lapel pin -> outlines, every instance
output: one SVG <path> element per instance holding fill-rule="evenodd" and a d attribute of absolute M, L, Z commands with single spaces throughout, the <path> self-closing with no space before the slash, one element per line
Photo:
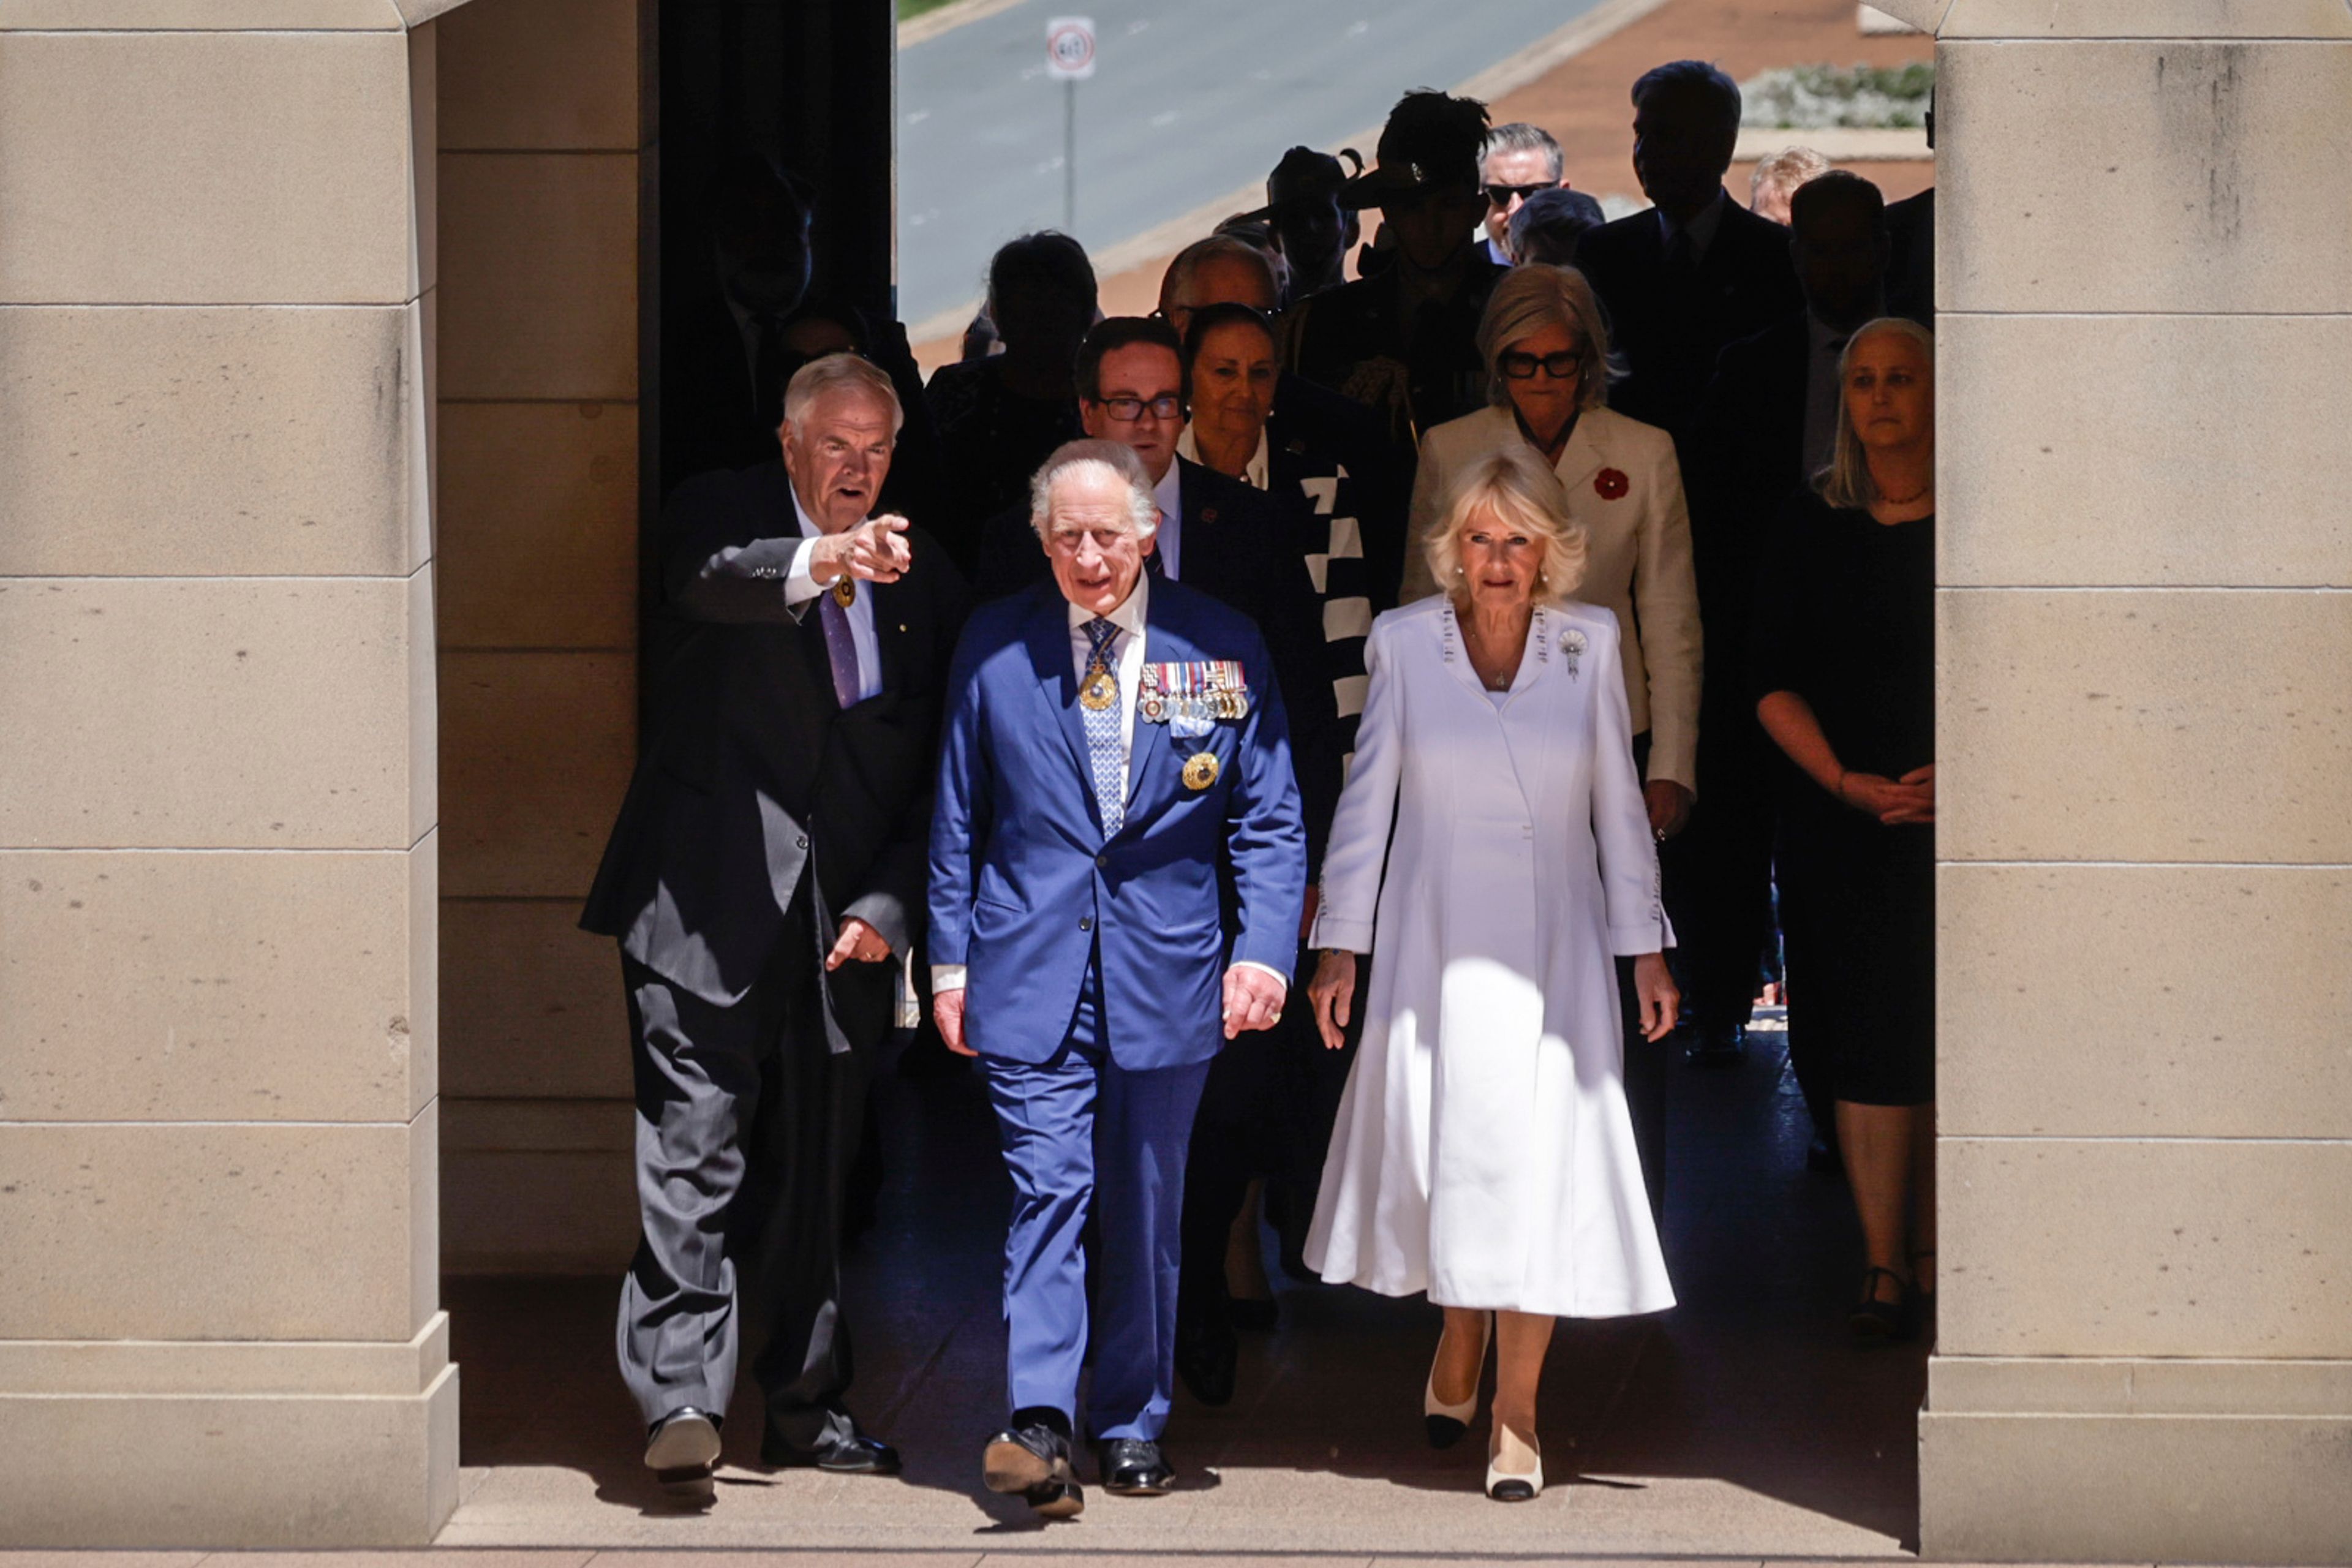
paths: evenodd
<path fill-rule="evenodd" d="M 1214 523 L 1218 518 L 1218 510 L 1213 507 L 1204 507 L 1201 514 L 1201 521 L 1205 523 Z"/>

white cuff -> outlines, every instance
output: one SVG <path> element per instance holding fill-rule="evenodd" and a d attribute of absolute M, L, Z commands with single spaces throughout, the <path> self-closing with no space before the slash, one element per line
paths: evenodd
<path fill-rule="evenodd" d="M 1372 952 L 1373 925 L 1370 921 L 1344 919 L 1330 913 L 1327 906 L 1314 922 L 1307 943 L 1310 948 L 1345 951 L 1364 954 Z"/>
<path fill-rule="evenodd" d="M 967 985 L 967 966 L 959 964 L 935 964 L 930 967 L 931 984 L 934 994 L 965 989 Z"/>
<path fill-rule="evenodd" d="M 796 547 L 784 587 L 784 598 L 787 605 L 795 605 L 813 599 L 825 590 L 814 581 L 811 573 L 811 559 L 817 538 L 805 539 Z"/>
<path fill-rule="evenodd" d="M 1281 972 L 1261 963 L 1246 960 L 1236 960 L 1233 967 L 1244 967 L 1257 970 L 1274 977 L 1283 985 L 1286 994 L 1289 986 L 1289 977 Z"/>

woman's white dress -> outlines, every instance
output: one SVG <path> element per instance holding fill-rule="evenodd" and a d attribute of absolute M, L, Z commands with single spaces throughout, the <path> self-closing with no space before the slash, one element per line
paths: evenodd
<path fill-rule="evenodd" d="M 1577 603 L 1538 608 L 1508 694 L 1483 690 L 1450 602 L 1440 596 L 1381 616 L 1366 647 L 1370 683 L 1351 770 L 1329 837 L 1312 945 L 1372 952 L 1364 1030 L 1328 1154 L 1306 1256 L 1325 1279 L 1459 1307 L 1592 1318 L 1651 1312 L 1673 1304 L 1622 1092 L 1621 1021 L 1612 955 L 1656 952 L 1672 943 L 1643 795 L 1635 774 L 1613 614 Z"/>

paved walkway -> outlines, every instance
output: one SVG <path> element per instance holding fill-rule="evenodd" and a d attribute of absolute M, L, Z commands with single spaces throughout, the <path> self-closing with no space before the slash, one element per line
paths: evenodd
<path fill-rule="evenodd" d="M 1534 1504 L 1506 1508 L 1482 1497 L 1483 1428 L 1454 1452 L 1433 1453 L 1421 1440 L 1418 1399 L 1436 1326 L 1430 1307 L 1319 1286 L 1285 1288 L 1280 1330 L 1245 1341 L 1240 1397 L 1214 1411 L 1180 1398 L 1169 1441 L 1185 1488 L 1164 1500 L 1118 1500 L 1093 1489 L 1082 1521 L 1048 1529 L 977 1486 L 977 1443 L 1002 1413 L 999 1252 L 1008 1194 L 976 1081 L 884 1079 L 889 1179 L 879 1222 L 853 1265 L 860 1416 L 906 1450 L 904 1479 L 838 1479 L 756 1468 L 757 1396 L 741 1394 L 715 1509 L 683 1514 L 650 1483 L 639 1462 L 636 1423 L 611 1364 L 613 1281 L 452 1282 L 448 1294 L 464 1385 L 463 1503 L 440 1540 L 445 1546 L 829 1548 L 859 1561 L 955 1563 L 1026 1553 L 1185 1554 L 1192 1562 L 1268 1555 L 1354 1563 L 1482 1554 L 1888 1558 L 1906 1550 L 1916 1532 L 1916 1413 L 1924 1383 L 1921 1352 L 1858 1352 L 1843 1342 L 1841 1309 L 1853 1287 L 1852 1227 L 1843 1187 L 1801 1170 L 1803 1118 L 1769 1035 L 1744 1066 L 1729 1072 L 1674 1071 L 1675 1177 L 1669 1194 L 1668 1258 L 1684 1305 L 1659 1320 L 1565 1327 L 1549 1369 L 1542 1434 L 1554 1485 Z"/>

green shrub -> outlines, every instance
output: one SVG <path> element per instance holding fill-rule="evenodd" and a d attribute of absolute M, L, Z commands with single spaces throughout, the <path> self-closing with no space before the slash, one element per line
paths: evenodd
<path fill-rule="evenodd" d="M 1922 128 L 1934 82 L 1933 64 L 1922 61 L 1894 68 L 1858 65 L 1843 68 L 1823 63 L 1785 68 L 1763 73 L 1742 85 L 1744 126 L 1801 131 L 1829 127 Z"/>

